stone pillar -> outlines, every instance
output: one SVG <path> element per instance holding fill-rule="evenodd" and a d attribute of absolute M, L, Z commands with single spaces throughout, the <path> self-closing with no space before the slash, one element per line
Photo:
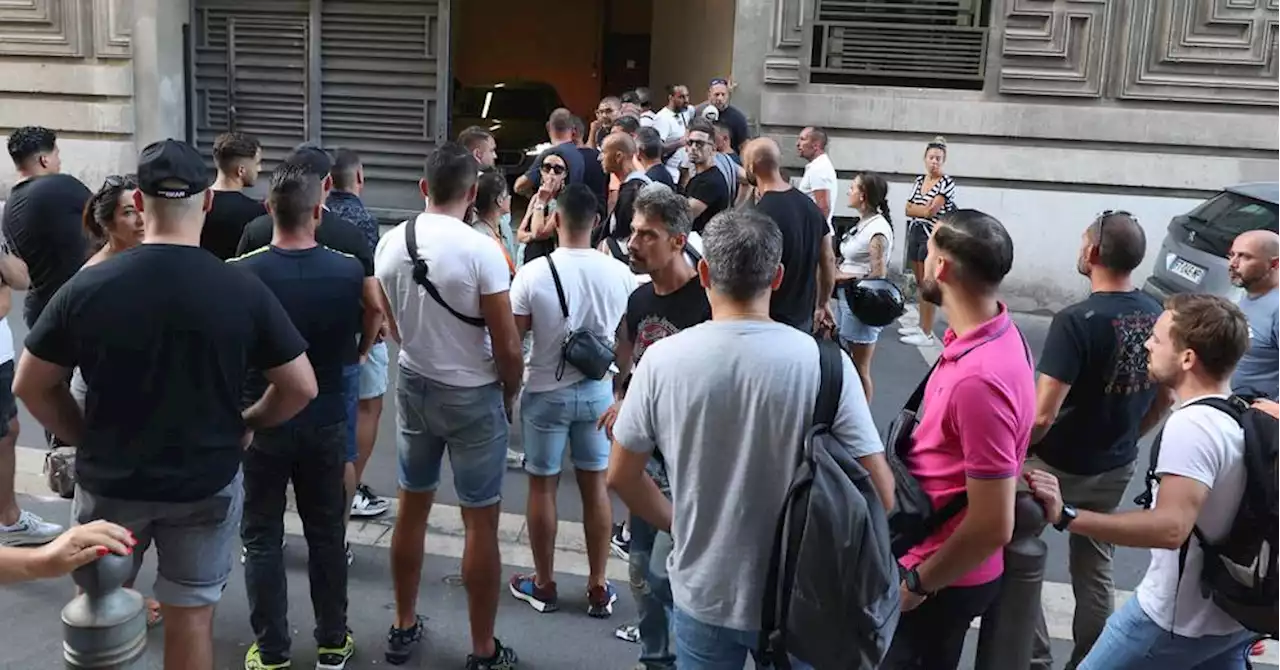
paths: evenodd
<path fill-rule="evenodd" d="M 187 108 L 184 63 L 183 27 L 190 18 L 190 0 L 134 0 L 132 40 L 134 75 L 135 143 L 139 149 L 154 141 L 167 138 L 183 139 L 185 135 Z"/>
<path fill-rule="evenodd" d="M 738 85 L 733 94 L 733 104 L 747 114 L 756 133 L 760 131 L 761 103 L 764 88 L 771 86 L 794 87 L 807 81 L 806 45 L 812 42 L 808 35 L 813 13 L 814 0 L 737 0 L 734 28 L 733 77 Z"/>

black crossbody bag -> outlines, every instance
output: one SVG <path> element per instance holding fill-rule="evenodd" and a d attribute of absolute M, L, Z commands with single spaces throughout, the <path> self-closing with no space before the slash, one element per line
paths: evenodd
<path fill-rule="evenodd" d="M 615 357 L 613 348 L 605 338 L 586 328 L 571 329 L 569 323 L 570 314 L 566 298 L 558 271 L 551 255 L 546 256 L 554 282 L 561 310 L 566 323 L 566 334 L 561 349 L 561 359 L 555 375 L 557 381 L 562 379 L 566 363 L 577 369 L 592 380 L 601 380 L 607 375 Z"/>
<path fill-rule="evenodd" d="M 413 280 L 424 289 L 443 308 L 459 320 L 471 326 L 482 328 L 487 327 L 483 318 L 468 316 L 460 313 L 446 303 L 436 287 L 430 280 L 428 276 L 428 267 L 423 259 L 419 256 L 416 241 L 416 219 L 405 221 L 405 234 L 407 250 L 412 267 Z"/>

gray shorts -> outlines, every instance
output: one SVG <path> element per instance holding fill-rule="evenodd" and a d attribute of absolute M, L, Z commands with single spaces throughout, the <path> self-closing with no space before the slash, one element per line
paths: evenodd
<path fill-rule="evenodd" d="M 154 592 L 155 598 L 162 604 L 180 607 L 213 606 L 219 601 L 232 569 L 233 550 L 238 540 L 243 503 L 243 475 L 238 472 L 233 481 L 212 496 L 198 501 L 181 503 L 122 500 L 97 496 L 76 485 L 72 514 L 73 522 L 78 525 L 102 518 L 130 529 L 138 541 L 134 549 L 135 573 L 148 547 L 154 542 L 157 548 L 158 572 Z"/>

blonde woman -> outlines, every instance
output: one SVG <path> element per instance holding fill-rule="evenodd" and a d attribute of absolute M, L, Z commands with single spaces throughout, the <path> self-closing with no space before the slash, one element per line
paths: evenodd
<path fill-rule="evenodd" d="M 938 217 L 956 209 L 954 180 L 943 172 L 947 157 L 947 144 L 945 138 L 938 136 L 927 144 L 924 156 L 926 172 L 915 179 L 912 192 L 904 211 L 908 218 L 907 239 L 907 255 L 918 284 L 924 273 L 924 262 L 928 252 L 927 243 Z M 919 326 L 906 325 L 899 329 L 902 343 L 918 346 L 934 345 L 937 341 L 933 334 L 934 319 L 936 306 L 920 299 L 918 303 Z"/>

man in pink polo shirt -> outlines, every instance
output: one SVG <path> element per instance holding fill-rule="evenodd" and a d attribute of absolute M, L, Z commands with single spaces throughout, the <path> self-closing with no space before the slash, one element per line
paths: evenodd
<path fill-rule="evenodd" d="M 1035 418 L 1034 371 L 1025 341 L 995 293 L 1013 263 L 1013 242 L 997 219 L 975 210 L 957 210 L 938 223 L 930 239 L 920 287 L 921 298 L 941 307 L 951 327 L 945 332 L 942 355 L 926 386 L 920 422 L 914 432 L 908 467 L 938 509 L 962 492 L 967 492 L 968 507 L 903 557 L 902 616 L 883 668 L 955 668 L 959 661 L 965 636 L 973 619 L 982 615 L 998 596 L 1003 568 L 1002 547 L 1010 540 L 1014 525 L 1014 502 L 1018 478 Z"/>

